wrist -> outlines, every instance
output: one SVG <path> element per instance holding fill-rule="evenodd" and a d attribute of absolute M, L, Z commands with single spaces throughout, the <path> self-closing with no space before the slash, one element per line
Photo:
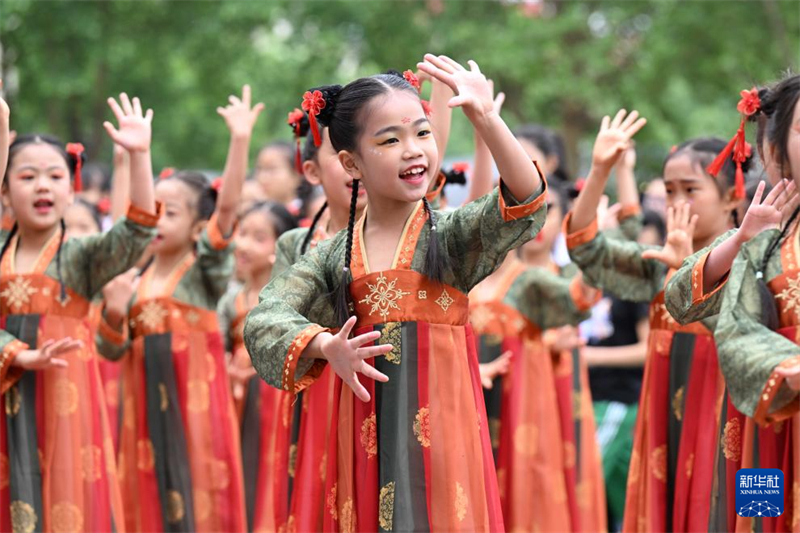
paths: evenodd
<path fill-rule="evenodd" d="M 252 130 L 248 131 L 231 131 L 231 140 L 238 142 L 249 142 L 252 136 Z"/>
<path fill-rule="evenodd" d="M 486 111 L 477 113 L 470 117 L 477 135 L 484 139 L 486 134 L 500 122 L 503 122 L 499 115 L 493 109 Z"/>
<path fill-rule="evenodd" d="M 302 359 L 303 358 L 321 359 L 327 361 L 328 359 L 323 350 L 323 348 L 329 339 L 333 337 L 329 332 L 323 331 L 316 335 L 301 354 Z"/>
<path fill-rule="evenodd" d="M 104 318 L 108 325 L 117 330 L 121 329 L 125 318 L 126 312 L 122 311 L 118 306 L 114 305 L 109 306 L 107 303 L 104 310 Z"/>

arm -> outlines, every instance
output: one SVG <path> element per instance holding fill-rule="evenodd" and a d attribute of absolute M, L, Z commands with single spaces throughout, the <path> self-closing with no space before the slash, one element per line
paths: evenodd
<path fill-rule="evenodd" d="M 454 96 L 452 90 L 445 84 L 432 78 L 431 83 L 432 88 L 430 101 L 431 113 L 430 120 L 439 155 L 439 160 L 437 168 L 437 172 L 440 170 L 445 156 L 450 134 L 452 117 L 452 108 L 448 106 L 449 100 Z"/>
<path fill-rule="evenodd" d="M 639 341 L 631 345 L 610 347 L 594 346 L 587 346 L 582 348 L 581 352 L 588 366 L 641 367 L 645 362 L 648 344 L 649 328 L 649 322 L 647 318 L 643 318 L 637 324 L 636 328 Z"/>
<path fill-rule="evenodd" d="M 102 290 L 104 303 L 99 327 L 95 339 L 98 351 L 105 358 L 111 360 L 119 360 L 127 351 L 129 347 L 129 339 L 128 320 L 130 304 L 139 284 L 138 270 L 134 268 L 118 276 L 105 285 Z"/>
<path fill-rule="evenodd" d="M 115 222 L 121 218 L 124 214 L 130 201 L 130 157 L 127 151 L 116 143 L 114 147 L 113 170 L 111 186 L 111 213 L 112 221 Z"/>
<path fill-rule="evenodd" d="M 0 186 L 2 186 L 8 160 L 8 153 L 11 140 L 9 126 L 10 109 L 4 99 L 0 96 Z M 2 89 L 2 80 L 0 80 L 0 89 Z"/>
<path fill-rule="evenodd" d="M 559 276 L 544 269 L 537 268 L 524 271 L 509 289 L 509 294 L 522 314 L 543 330 L 569 325 L 576 325 L 589 318 L 591 308 L 597 301 L 601 295 L 599 291 L 585 285 L 580 274 L 570 279 Z"/>
<path fill-rule="evenodd" d="M 490 192 L 493 187 L 493 162 L 491 153 L 488 147 L 476 130 L 474 134 L 475 140 L 475 161 L 473 174 L 470 179 L 468 196 L 466 202 L 468 203 Z M 505 97 L 504 93 L 500 92 L 494 99 L 494 110 L 499 116 Z"/>

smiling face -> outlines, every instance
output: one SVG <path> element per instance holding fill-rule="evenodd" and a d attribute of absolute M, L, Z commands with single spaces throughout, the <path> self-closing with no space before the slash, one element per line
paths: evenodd
<path fill-rule="evenodd" d="M 241 273 L 246 280 L 254 273 L 261 272 L 272 267 L 275 260 L 275 248 L 277 239 L 274 224 L 269 215 L 261 208 L 250 212 L 240 220 L 235 239 L 235 247 L 234 251 L 237 271 Z"/>
<path fill-rule="evenodd" d="M 197 204 L 198 200 L 197 195 L 190 187 L 179 180 L 173 178 L 159 181 L 155 188 L 155 199 L 163 205 L 163 212 L 157 224 L 157 235 L 152 242 L 151 251 L 157 255 L 164 253 L 172 253 L 192 246 L 199 238 L 205 221 L 198 220 Z"/>
<path fill-rule="evenodd" d="M 8 171 L 8 178 L 3 189 L 3 204 L 11 206 L 20 227 L 38 231 L 44 231 L 54 228 L 60 221 L 73 199 L 73 192 L 70 177 L 70 172 L 64 157 L 56 148 L 47 143 L 41 142 L 26 145 L 16 150 L 11 159 Z"/>
<path fill-rule="evenodd" d="M 338 155 L 331 144 L 328 130 L 326 127 L 322 133 L 322 143 L 318 149 L 314 158 L 303 162 L 303 170 L 307 180 L 314 185 L 321 185 L 325 192 L 325 196 L 329 205 L 340 212 L 345 212 L 349 211 L 352 194 L 353 179 L 343 168 Z M 366 189 L 360 186 L 357 206 L 357 210 L 361 210 L 366 204 Z"/>
<path fill-rule="evenodd" d="M 438 152 L 428 119 L 416 94 L 403 90 L 392 90 L 371 100 L 360 115 L 360 134 L 355 152 L 343 151 L 338 154 L 341 164 L 353 179 L 362 179 L 371 199 L 383 199 L 400 202 L 415 202 L 424 197 L 438 160 Z"/>

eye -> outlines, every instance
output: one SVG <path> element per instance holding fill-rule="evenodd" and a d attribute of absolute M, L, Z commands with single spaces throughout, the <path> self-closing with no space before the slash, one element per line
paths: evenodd
<path fill-rule="evenodd" d="M 398 139 L 393 137 L 394 138 L 390 138 L 378 144 L 381 146 L 398 143 L 399 141 Z"/>
<path fill-rule="evenodd" d="M 426 137 L 430 135 L 432 133 L 430 129 L 423 129 L 418 132 L 418 137 Z"/>
<path fill-rule="evenodd" d="M 34 178 L 34 175 L 31 173 L 24 173 L 23 175 L 22 173 L 19 177 L 20 180 L 30 180 Z"/>
<path fill-rule="evenodd" d="M 61 179 L 65 176 L 61 173 L 51 173 L 50 177 L 52 178 L 50 179 L 59 180 Z"/>
<path fill-rule="evenodd" d="M 699 189 L 696 187 L 687 187 L 687 193 L 691 194 Z"/>

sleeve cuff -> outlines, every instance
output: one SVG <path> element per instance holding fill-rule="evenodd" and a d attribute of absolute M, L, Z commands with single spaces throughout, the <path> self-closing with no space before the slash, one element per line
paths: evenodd
<path fill-rule="evenodd" d="M 631 217 L 639 215 L 641 211 L 639 204 L 626 204 L 628 205 L 623 205 L 617 215 L 617 221 L 621 222 Z"/>
<path fill-rule="evenodd" d="M 0 393 L 4 393 L 23 375 L 24 369 L 13 367 L 12 369 L 11 365 L 17 354 L 30 348 L 27 344 L 15 339 L 5 345 L 0 353 Z"/>
<path fill-rule="evenodd" d="M 578 311 L 584 312 L 590 310 L 602 297 L 601 291 L 589 289 L 582 280 L 582 276 L 578 275 L 571 280 L 569 287 L 570 296 Z"/>
<path fill-rule="evenodd" d="M 785 378 L 776 372 L 778 368 L 791 368 L 800 365 L 800 356 L 796 356 L 780 363 L 773 371 L 761 393 L 757 407 L 753 418 L 756 423 L 763 426 L 780 421 L 791 416 L 800 411 L 800 402 L 796 401 L 791 401 L 786 405 L 775 411 L 770 412 L 770 408 L 772 403 L 782 386 Z"/>
<path fill-rule="evenodd" d="M 523 204 L 518 204 L 511 194 L 509 194 L 515 205 L 507 205 L 503 191 L 505 187 L 501 177 L 499 187 L 499 201 L 501 214 L 504 221 L 508 222 L 520 219 L 529 216 L 539 210 L 546 203 L 547 186 L 547 182 L 544 175 L 541 171 L 537 162 L 532 161 L 541 180 L 541 191 Z"/>
<path fill-rule="evenodd" d="M 440 171 L 437 177 L 435 188 L 426 194 L 426 199 L 430 202 L 435 201 L 440 195 L 446 183 L 446 177 L 444 173 Z"/>
<path fill-rule="evenodd" d="M 154 228 L 159 220 L 161 209 L 160 203 L 157 203 L 155 213 L 149 212 L 139 207 L 132 204 L 129 207 L 126 216 L 127 219 L 140 225 L 147 227 Z"/>
<path fill-rule="evenodd" d="M 566 241 L 568 250 L 571 250 L 592 241 L 597 235 L 598 231 L 598 223 L 596 218 L 586 227 L 580 230 L 570 233 L 568 230 L 572 216 L 572 212 L 569 212 L 564 219 L 563 224 L 563 232 L 566 237 Z"/>
<path fill-rule="evenodd" d="M 322 360 L 315 361 L 309 369 L 300 379 L 296 380 L 295 377 L 298 363 L 301 355 L 308 345 L 318 334 L 331 330 L 318 325 L 313 325 L 308 327 L 299 334 L 290 345 L 284 364 L 282 379 L 282 389 L 294 393 L 299 392 L 315 381 L 321 374 L 327 362 Z"/>
<path fill-rule="evenodd" d="M 234 231 L 231 231 L 230 235 L 226 237 L 222 234 L 218 224 L 218 214 L 215 212 L 210 219 L 206 227 L 206 231 L 211 245 L 215 250 L 223 250 L 230 245 Z"/>
<path fill-rule="evenodd" d="M 128 335 L 127 328 L 127 321 L 123 319 L 122 327 L 122 331 L 117 331 L 106 321 L 105 310 L 103 310 L 98 328 L 98 333 L 104 340 L 117 347 L 121 347 L 124 346 Z"/>
<path fill-rule="evenodd" d="M 704 281 L 703 274 L 706 262 L 711 252 L 709 251 L 700 258 L 692 269 L 692 305 L 697 305 L 705 302 L 721 290 L 725 285 L 728 279 L 729 272 L 725 274 L 723 278 L 716 286 L 713 290 L 707 293 L 703 292 Z"/>

